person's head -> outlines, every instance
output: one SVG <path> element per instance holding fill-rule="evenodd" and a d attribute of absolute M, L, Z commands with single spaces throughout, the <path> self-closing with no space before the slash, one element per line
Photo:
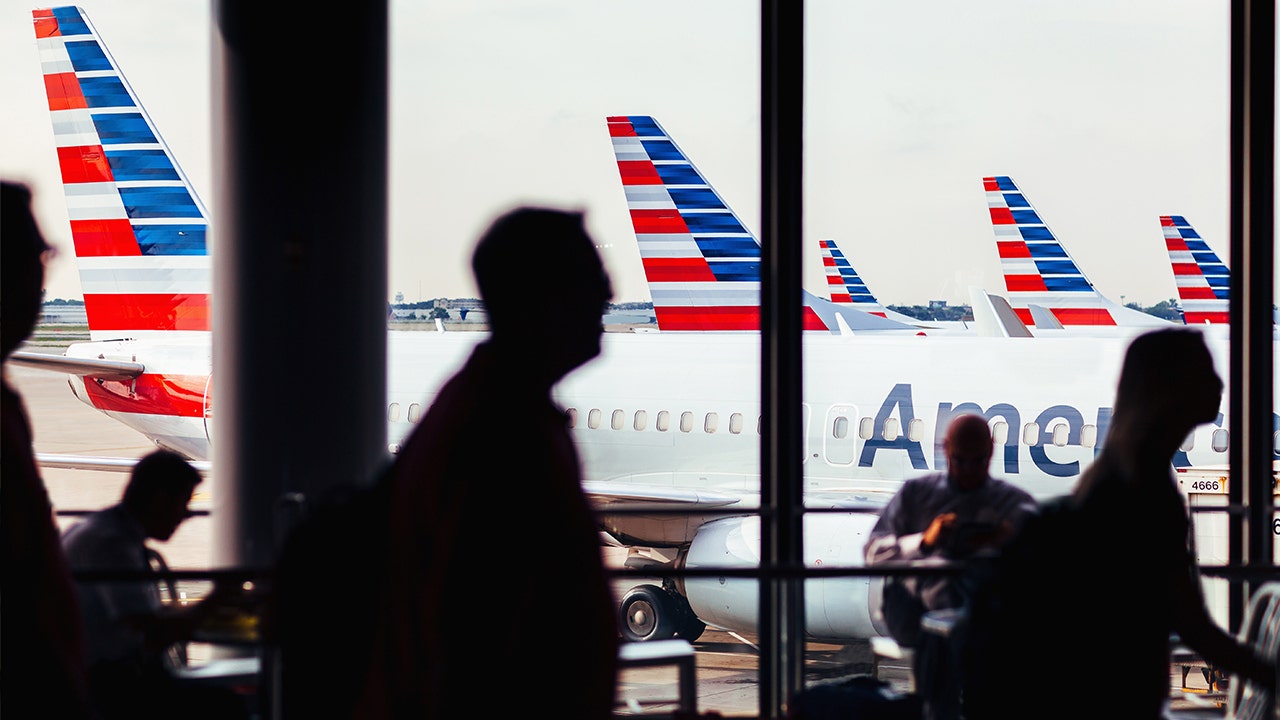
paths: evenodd
<path fill-rule="evenodd" d="M 522 206 L 499 217 L 480 238 L 473 254 L 472 266 L 494 340 L 506 344 L 519 343 L 531 362 L 541 362 L 554 380 L 600 354 L 601 317 L 612 294 L 610 281 L 585 226 L 582 213 Z"/>
<path fill-rule="evenodd" d="M 958 489 L 965 491 L 978 489 L 987 482 L 990 462 L 993 453 L 992 436 L 986 419 L 981 416 L 972 414 L 965 414 L 954 418 L 948 426 L 944 441 L 944 449 L 948 465 L 948 474 L 951 481 Z"/>
<path fill-rule="evenodd" d="M 39 315 L 44 277 L 44 256 L 50 249 L 39 230 L 31 209 L 31 193 L 25 185 L 3 180 L 0 184 L 0 296 L 0 348 L 7 358 L 30 334 Z"/>
<path fill-rule="evenodd" d="M 148 537 L 163 541 L 168 540 L 188 515 L 188 505 L 196 487 L 202 479 L 198 471 L 182 456 L 171 451 L 161 449 L 146 455 L 134 466 L 121 501 L 143 527 Z"/>
<path fill-rule="evenodd" d="M 1172 328 L 1145 333 L 1134 339 L 1127 348 L 1119 379 L 1113 412 L 1112 427 L 1119 423 L 1126 426 L 1131 420 L 1135 427 L 1147 425 L 1168 428 L 1168 432 L 1180 439 L 1197 425 L 1215 420 L 1219 410 L 1224 386 L 1215 369 L 1213 359 L 1200 331 L 1189 328 Z"/>

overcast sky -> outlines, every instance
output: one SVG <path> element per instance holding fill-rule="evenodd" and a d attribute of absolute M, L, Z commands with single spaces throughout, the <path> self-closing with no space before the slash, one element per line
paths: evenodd
<path fill-rule="evenodd" d="M 981 182 L 983 175 L 1011 175 L 1097 288 L 1114 299 L 1151 304 L 1176 294 L 1157 216 L 1183 214 L 1226 260 L 1228 180 L 1228 6 L 1227 2 L 1077 0 L 1049 3 L 1010 0 L 866 2 L 810 0 L 806 5 L 806 286 L 825 295 L 816 240 L 835 238 L 882 303 L 967 302 L 970 284 L 1004 292 Z M 584 209 L 614 281 L 616 300 L 649 300 L 605 123 L 610 114 L 653 114 L 753 232 L 759 230 L 759 51 L 757 4 L 740 0 L 654 0 L 641 4 L 580 0 L 443 2 L 391 0 L 390 291 L 411 300 L 475 295 L 467 263 L 472 243 L 491 218 L 518 202 Z M 206 205 L 213 211 L 210 118 L 210 5 L 208 0 L 82 0 L 87 13 Z M 43 87 L 27 2 L 0 0 L 0 176 L 32 183 L 43 232 L 63 250 L 47 277 L 48 297 L 80 298 Z"/>

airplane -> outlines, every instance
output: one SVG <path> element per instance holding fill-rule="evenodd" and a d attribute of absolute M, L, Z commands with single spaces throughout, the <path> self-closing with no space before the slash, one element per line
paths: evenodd
<path fill-rule="evenodd" d="M 831 302 L 838 304 L 850 304 L 866 312 L 923 328 L 965 330 L 969 329 L 967 324 L 962 321 L 926 321 L 889 309 L 881 304 L 839 248 L 835 240 L 821 239 L 819 245 L 826 274 Z"/>
<path fill-rule="evenodd" d="M 1230 277 L 1228 268 L 1183 216 L 1166 215 L 1159 218 L 1170 260 L 1185 324 L 1225 324 L 1229 322 L 1228 313 Z"/>
<path fill-rule="evenodd" d="M 85 14 L 68 5 L 32 12 L 90 327 L 90 341 L 70 344 L 63 356 L 16 352 L 9 362 L 65 373 L 79 400 L 197 462 L 210 460 L 211 335 L 208 328 L 208 251 L 204 208 Z M 610 544 L 626 551 L 625 567 L 665 578 L 635 585 L 619 598 L 620 630 L 628 640 L 696 639 L 708 625 L 735 632 L 756 632 L 758 582 L 747 577 L 679 577 L 679 569 L 759 567 L 760 334 L 755 332 L 672 332 L 647 334 L 604 333 L 601 355 L 556 386 L 555 399 L 566 410 L 583 465 L 584 485 Z M 803 477 L 807 513 L 803 530 L 806 567 L 862 567 L 862 547 L 880 509 L 906 477 L 945 467 L 940 439 L 956 413 L 979 412 L 990 420 L 997 445 L 991 471 L 1044 498 L 1068 491 L 1104 441 L 1126 338 L 1046 338 L 1033 342 L 1014 337 L 804 332 Z M 437 391 L 487 332 L 387 332 L 388 438 L 393 447 L 407 436 Z M 806 635 L 813 640 L 841 643 L 882 635 L 877 579 L 826 575 L 805 580 Z M 1198 429 L 1184 446 L 1183 464 L 1201 467 L 1225 464 L 1229 433 L 1222 420 Z M 1221 375 L 1226 378 L 1226 334 L 1205 327 Z M 494 408 L 495 443 L 521 423 Z M 85 458 L 83 467 L 108 466 L 110 458 Z"/>
<path fill-rule="evenodd" d="M 761 245 L 653 116 L 608 116 L 607 124 L 660 331 L 740 332 L 760 330 L 760 273 Z M 895 321 L 822 299 L 805 290 L 803 296 L 805 331 L 917 333 L 916 324 Z"/>
<path fill-rule="evenodd" d="M 1147 328 L 1166 327 L 1174 323 L 1116 303 L 1098 292 L 1009 176 L 989 176 L 982 178 L 1009 301 L 1019 316 L 1029 327 L 1041 328 L 1029 307 L 1033 305 L 1046 309 L 1062 327 L 1067 329 L 1112 327 Z"/>

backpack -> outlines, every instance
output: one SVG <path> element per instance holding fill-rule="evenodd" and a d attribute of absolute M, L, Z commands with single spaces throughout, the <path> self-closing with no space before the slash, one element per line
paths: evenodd
<path fill-rule="evenodd" d="M 280 703 L 288 717 L 348 716 L 362 688 L 389 573 L 388 553 L 391 481 L 384 471 L 371 486 L 342 486 L 327 493 L 286 536 L 276 567 L 272 589 L 263 620 L 263 644 L 277 654 Z"/>

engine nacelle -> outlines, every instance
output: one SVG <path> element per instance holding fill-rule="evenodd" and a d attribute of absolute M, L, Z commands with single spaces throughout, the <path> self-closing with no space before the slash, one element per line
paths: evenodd
<path fill-rule="evenodd" d="M 865 577 L 820 577 L 806 580 L 804 588 L 806 633 L 814 641 L 844 642 L 884 635 L 877 627 L 882 582 Z M 737 577 L 688 577 L 684 582 L 685 593 L 692 609 L 704 623 L 727 630 L 754 633 L 758 630 L 759 585 L 757 580 Z M 807 568 L 864 566 L 863 549 L 878 516 L 871 513 L 810 513 L 804 519 L 804 561 Z M 760 519 L 756 515 L 721 519 L 701 525 L 689 548 L 686 563 L 687 568 L 709 567 L 758 568 L 760 559 Z"/>

